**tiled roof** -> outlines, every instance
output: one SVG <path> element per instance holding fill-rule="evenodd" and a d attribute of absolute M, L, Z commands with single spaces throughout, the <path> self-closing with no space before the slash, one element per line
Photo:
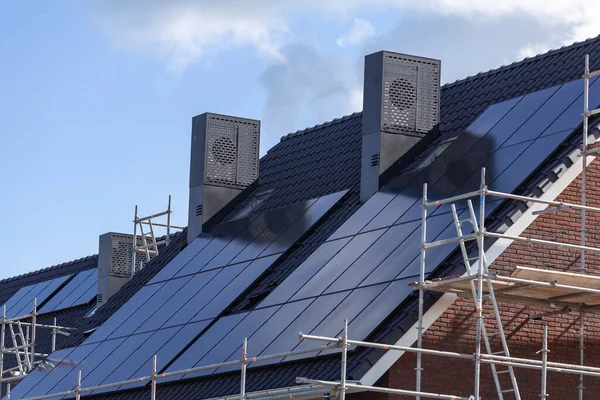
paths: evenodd
<path fill-rule="evenodd" d="M 360 206 L 359 199 L 361 143 L 361 112 L 286 136 L 260 160 L 261 175 L 258 183 L 244 191 L 242 201 L 223 218 L 227 221 L 245 208 L 255 194 L 271 191 L 269 197 L 251 212 L 256 213 L 289 205 L 304 200 L 346 189 L 350 192 L 339 205 L 329 213 L 327 218 L 315 226 L 298 242 L 243 296 L 237 299 L 227 311 L 232 313 L 251 308 L 295 269 Z M 599 38 L 595 38 L 442 86 L 441 99 L 441 121 L 438 141 L 461 134 L 489 105 L 576 79 L 581 76 L 584 54 L 591 53 L 592 68 L 600 68 Z M 249 370 L 247 391 L 294 385 L 297 376 L 327 379 L 337 379 L 339 372 L 339 357 L 326 357 Z M 186 243 L 185 232 L 176 237 L 171 245 L 155 259 L 91 318 L 87 319 L 79 332 L 64 342 L 70 346 L 79 344 L 84 338 L 83 331 L 99 325 L 105 320 L 170 261 Z M 165 400 L 198 399 L 237 393 L 239 389 L 239 373 L 232 373 L 160 385 L 160 398 Z M 416 301 L 411 296 L 372 333 L 370 340 L 395 341 L 414 323 Z M 358 351 L 349 356 L 349 373 L 352 379 L 360 378 L 381 354 L 375 351 Z M 91 398 L 122 399 L 141 399 L 147 397 L 147 388 L 94 396 Z M 578 142 L 574 139 L 560 150 L 565 154 Z M 429 305 L 435 300 L 435 296 L 428 296 Z M 415 162 L 429 154 L 427 149 Z"/>

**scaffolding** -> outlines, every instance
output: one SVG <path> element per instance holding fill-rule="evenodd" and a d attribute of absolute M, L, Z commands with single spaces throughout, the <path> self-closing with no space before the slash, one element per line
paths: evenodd
<path fill-rule="evenodd" d="M 202 371 L 216 370 L 223 367 L 240 366 L 240 394 L 219 398 L 224 400 L 277 399 L 312 396 L 335 397 L 344 400 L 347 394 L 367 391 L 409 396 L 418 399 L 481 400 L 481 370 L 483 365 L 490 365 L 497 396 L 502 400 L 510 393 L 517 399 L 521 399 L 515 369 L 540 370 L 540 398 L 547 399 L 547 372 L 578 375 L 578 399 L 583 400 L 584 377 L 600 378 L 600 368 L 584 365 L 584 344 L 585 313 L 600 313 L 600 277 L 586 274 L 586 252 L 600 253 L 600 248 L 586 246 L 586 213 L 600 213 L 600 208 L 587 206 L 586 173 L 588 157 L 600 152 L 600 144 L 588 144 L 588 118 L 600 113 L 600 109 L 589 111 L 589 80 L 600 73 L 589 71 L 589 56 L 585 55 L 582 157 L 582 176 L 581 205 L 488 190 L 485 180 L 485 169 L 481 170 L 480 188 L 476 191 L 428 203 L 427 183 L 423 186 L 421 247 L 419 281 L 412 284 L 418 293 L 417 347 L 411 347 L 349 339 L 348 320 L 344 323 L 343 336 L 336 338 L 299 333 L 300 340 L 325 342 L 329 344 L 315 348 L 248 358 L 247 338 L 243 342 L 241 356 L 238 360 L 157 374 L 157 356 L 152 357 L 151 375 L 124 381 L 89 387 L 82 387 L 80 370 L 74 390 L 26 398 L 21 400 L 40 400 L 73 395 L 79 400 L 82 393 L 150 382 L 150 400 L 157 400 L 157 382 L 164 379 Z M 579 364 L 553 362 L 548 360 L 548 327 L 544 323 L 542 337 L 541 360 L 511 356 L 498 302 L 550 309 L 537 316 L 555 315 L 575 310 L 579 311 Z M 532 215 L 573 209 L 581 212 L 581 243 L 576 244 L 489 231 L 485 227 L 485 203 L 490 197 L 527 203 Z M 472 299 L 474 303 L 476 332 L 473 354 L 423 348 L 424 324 L 424 295 L 426 291 L 451 293 L 459 297 Z M 340 378 L 337 382 L 297 377 L 298 386 L 246 393 L 247 366 L 257 362 L 333 350 L 341 352 Z M 414 390 L 371 386 L 347 380 L 348 352 L 360 347 L 386 351 L 416 353 L 416 386 Z M 486 238 L 501 240 L 507 246 L 515 242 L 522 242 L 580 251 L 579 274 L 519 266 L 509 275 L 490 272 L 484 244 Z M 427 355 L 459 359 L 474 363 L 473 392 L 466 397 L 461 395 L 427 392 L 422 390 L 423 363 L 421 355 Z M 427 250 L 435 247 L 458 244 L 465 270 L 464 275 L 433 280 L 426 280 Z M 431 242 L 427 241 L 428 209 L 450 205 L 456 233 L 455 237 Z M 486 300 L 490 304 L 498 331 L 493 333 L 500 338 L 502 350 L 494 353 L 484 321 L 483 307 Z M 460 219 L 455 203 L 466 201 L 467 219 Z M 509 374 L 511 388 L 505 389 L 501 386 L 499 376 L 502 372 Z M 475 242 L 477 255 L 471 258 L 467 249 L 467 242 Z M 465 223 L 471 224 L 472 233 L 464 234 L 463 229 Z M 472 199 L 479 199 L 479 209 L 477 215 Z"/>
<path fill-rule="evenodd" d="M 36 352 L 36 341 L 38 338 L 38 330 L 51 332 L 51 352 L 56 351 L 56 341 L 58 335 L 69 336 L 73 328 L 56 325 L 58 320 L 54 317 L 52 325 L 40 324 L 37 320 L 38 316 L 37 307 L 37 299 L 33 299 L 33 304 L 32 313 L 14 318 L 7 318 L 6 309 L 6 304 L 2 308 L 2 316 L 0 324 L 0 399 L 2 396 L 2 384 L 7 384 L 8 396 L 10 396 L 10 385 L 25 378 L 35 367 L 39 367 L 44 368 L 53 361 L 47 358 L 48 354 Z M 14 356 L 16 366 L 5 368 L 4 364 L 8 356 Z"/>
<path fill-rule="evenodd" d="M 168 206 L 166 211 L 161 212 L 143 217 L 138 217 L 138 205 L 135 206 L 134 215 L 132 261 L 132 265 L 131 274 L 134 275 L 136 271 L 136 258 L 138 253 L 143 254 L 146 263 L 155 257 L 159 255 L 159 245 L 169 245 L 171 237 L 171 229 L 182 230 L 185 228 L 171 224 L 171 194 L 168 197 Z M 165 228 L 166 230 L 164 237 L 158 239 L 155 233 L 155 227 Z M 155 220 L 161 217 L 166 217 L 166 222 L 156 222 Z"/>

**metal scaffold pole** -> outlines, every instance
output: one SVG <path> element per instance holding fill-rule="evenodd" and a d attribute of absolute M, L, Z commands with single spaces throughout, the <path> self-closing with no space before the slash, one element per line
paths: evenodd
<path fill-rule="evenodd" d="M 424 292 L 423 286 L 425 283 L 425 275 L 426 239 L 427 205 L 427 183 L 423 184 L 422 207 L 421 239 L 420 256 L 420 270 L 419 285 L 418 314 L 417 331 L 418 335 L 417 346 L 420 350 L 423 345 L 423 334 Z M 417 352 L 416 379 L 416 392 L 420 392 L 422 383 L 422 354 Z M 421 396 L 417 395 L 415 399 L 419 400 Z"/>
<path fill-rule="evenodd" d="M 155 354 L 152 359 L 152 363 L 151 382 L 151 400 L 156 400 L 156 396 L 157 384 L 156 380 L 157 370 L 157 355 Z"/>
<path fill-rule="evenodd" d="M 78 370 L 77 381 L 75 390 L 76 396 L 76 400 L 80 400 L 81 379 L 81 370 Z"/>
<path fill-rule="evenodd" d="M 54 329 L 53 327 L 52 330 L 52 339 L 51 352 L 54 352 L 56 349 L 56 337 L 58 329 L 57 328 L 57 319 L 56 316 L 53 320 Z"/>
<path fill-rule="evenodd" d="M 588 126 L 589 104 L 589 77 L 590 73 L 589 66 L 589 54 L 585 54 L 584 82 L 584 101 L 583 124 L 582 147 L 582 170 L 581 205 L 585 207 L 587 198 L 586 187 L 586 174 L 587 164 L 588 142 Z M 584 207 L 581 211 L 581 246 L 586 247 L 586 210 Z M 580 273 L 585 274 L 586 270 L 585 261 L 585 249 L 582 248 L 580 258 Z"/>
<path fill-rule="evenodd" d="M 584 79 L 584 101 L 583 124 L 582 147 L 582 172 L 581 177 L 582 181 L 581 192 L 581 203 L 585 208 L 587 201 L 586 178 L 588 143 L 588 128 L 589 106 L 589 80 L 590 76 L 589 61 L 589 54 L 585 54 Z M 585 275 L 586 271 L 585 257 L 586 235 L 586 208 L 581 209 L 581 244 L 582 248 L 580 254 L 580 273 Z M 579 338 L 579 351 L 580 365 L 584 365 L 584 314 L 580 311 Z M 583 400 L 584 382 L 584 378 L 582 374 L 579 377 L 578 392 L 579 400 Z"/>
<path fill-rule="evenodd" d="M 131 275 L 132 277 L 135 273 L 136 264 L 137 250 L 137 237 L 138 211 L 138 207 L 136 204 L 135 208 L 133 225 L 134 223 L 133 230 L 133 235 L 132 240 L 133 244 L 132 257 L 131 271 Z"/>
<path fill-rule="evenodd" d="M 4 362 L 5 342 L 5 331 L 6 309 L 6 305 L 3 305 L 2 310 L 1 330 L 0 333 L 0 399 L 2 396 L 2 391 L 1 382 L 3 378 L 4 370 L 3 366 Z"/>
<path fill-rule="evenodd" d="M 247 364 L 247 338 L 244 338 L 242 348 L 241 361 L 240 359 L 241 367 L 241 372 L 240 393 L 240 400 L 246 400 L 246 386 Z"/>
<path fill-rule="evenodd" d="M 476 400 L 480 399 L 480 383 L 481 361 L 481 344 L 483 325 L 483 288 L 484 266 L 484 242 L 485 220 L 485 168 L 482 168 L 481 173 L 480 193 L 479 227 L 477 236 L 477 240 L 479 249 L 478 260 L 477 284 L 476 313 L 476 325 L 475 364 L 475 370 L 474 395 Z"/>
<path fill-rule="evenodd" d="M 341 343 L 342 348 L 341 363 L 341 374 L 340 395 L 340 400 L 345 400 L 345 397 L 347 388 L 346 384 L 347 366 L 348 339 L 348 321 L 347 318 L 344 322 L 344 326 L 343 337 Z"/>
<path fill-rule="evenodd" d="M 171 212 L 172 214 L 171 207 L 171 195 L 169 195 L 168 198 L 168 204 L 167 217 L 166 238 L 165 240 L 167 247 L 170 243 L 170 238 L 171 218 Z"/>
<path fill-rule="evenodd" d="M 35 352 L 36 338 L 36 334 L 37 328 L 36 330 L 37 316 L 37 297 L 35 297 L 33 303 L 32 323 L 31 332 L 31 359 L 30 363 L 32 368 L 35 364 Z"/>
<path fill-rule="evenodd" d="M 547 366 L 548 344 L 548 328 L 547 324 L 544 324 L 543 329 L 543 344 L 541 352 L 542 354 L 542 361 L 541 384 L 541 389 L 540 398 L 543 400 L 548 397 L 547 390 Z"/>

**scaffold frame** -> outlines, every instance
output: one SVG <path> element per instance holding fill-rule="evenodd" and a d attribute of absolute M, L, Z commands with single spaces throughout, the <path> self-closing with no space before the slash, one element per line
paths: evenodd
<path fill-rule="evenodd" d="M 38 329 L 51 331 L 51 352 L 56 351 L 56 340 L 58 335 L 69 336 L 73 328 L 61 326 L 57 325 L 57 318 L 53 318 L 53 325 L 41 324 L 37 322 L 38 313 L 37 308 L 37 298 L 33 298 L 32 313 L 25 315 L 12 318 L 6 318 L 6 305 L 2 305 L 2 313 L 0 323 L 0 398 L 2 398 L 2 383 L 7 384 L 7 395 L 10 399 L 10 387 L 11 383 L 22 380 L 36 367 L 45 362 L 49 354 L 40 353 L 35 350 Z M 17 366 L 9 368 L 4 368 L 5 355 L 13 355 L 17 362 Z M 11 346 L 6 348 L 7 331 L 10 335 Z M 13 375 L 9 377 L 4 376 L 8 374 Z M 39 360 L 35 361 L 38 356 Z"/>
<path fill-rule="evenodd" d="M 131 277 L 136 273 L 136 260 L 138 253 L 143 254 L 146 263 L 159 254 L 159 246 L 165 244 L 167 247 L 170 243 L 172 229 L 181 230 L 185 229 L 184 227 L 171 224 L 171 216 L 172 212 L 171 205 L 171 196 L 169 194 L 167 210 L 162 212 L 143 217 L 139 217 L 138 212 L 138 205 L 135 205 L 133 224 L 133 244 L 131 262 L 132 260 Z M 166 232 L 162 239 L 157 239 L 154 228 L 156 227 L 165 228 Z M 162 217 L 166 217 L 166 222 L 163 223 L 154 221 Z M 146 225 L 149 230 L 144 230 Z"/>

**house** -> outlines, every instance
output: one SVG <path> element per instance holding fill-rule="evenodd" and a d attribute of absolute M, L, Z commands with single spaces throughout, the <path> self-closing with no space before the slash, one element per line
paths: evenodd
<path fill-rule="evenodd" d="M 34 398 L 74 390 L 81 370 L 81 388 L 106 385 L 82 396 L 95 399 L 146 399 L 152 392 L 148 380 L 124 386 L 110 384 L 151 376 L 154 354 L 157 372 L 167 374 L 157 383 L 158 399 L 240 398 L 240 365 L 223 365 L 199 371 L 197 367 L 239 360 L 246 337 L 248 356 L 281 355 L 249 364 L 244 388 L 248 398 L 318 398 L 337 394 L 333 388 L 295 383 L 297 377 L 328 381 L 340 380 L 340 348 L 301 353 L 322 344 L 298 340 L 298 332 L 335 338 L 342 334 L 346 319 L 350 338 L 409 347 L 417 343 L 418 294 L 410 284 L 419 280 L 423 183 L 427 183 L 430 202 L 479 189 L 481 167 L 486 167 L 486 184 L 495 191 L 577 204 L 581 195 L 581 138 L 584 54 L 590 54 L 592 68 L 600 66 L 598 37 L 441 86 L 440 61 L 388 52 L 370 54 L 365 61 L 364 111 L 285 136 L 258 162 L 259 121 L 207 113 L 193 118 L 189 225 L 140 270 L 113 254 L 133 243 L 113 234 L 102 235 L 99 254 L 0 282 L 0 297 L 12 318 L 28 312 L 33 297 L 38 297 L 37 324 L 75 328 L 56 338 L 56 350 L 22 380 L 14 353 L 4 353 L 4 379 L 11 382 L 11 399 Z M 542 322 L 549 326 L 550 360 L 578 364 L 580 359 L 577 309 L 532 308 L 499 301 L 511 356 L 535 358 L 542 345 Z M 485 222 L 490 231 L 579 244 L 580 213 L 576 208 L 538 215 L 527 201 L 497 200 L 486 203 Z M 474 301 L 426 291 L 423 302 L 424 347 L 472 354 L 475 350 Z M 364 385 L 415 390 L 416 353 L 357 347 L 348 351 L 347 378 Z M 517 265 L 563 271 L 578 271 L 580 252 L 572 248 L 551 249 L 535 243 L 491 239 L 483 246 L 492 271 L 511 274 Z M 422 390 L 467 397 L 473 394 L 473 361 L 423 355 Z M 456 276 L 466 272 L 457 242 L 427 250 L 426 269 L 428 280 Z M 457 234 L 448 204 L 430 210 L 427 221 L 427 241 L 449 239 Z M 549 379 L 547 393 L 556 398 L 576 398 L 579 375 L 556 375 Z M 540 370 L 515 368 L 522 399 L 540 395 Z M 598 322 L 593 314 L 584 313 L 586 365 L 595 365 Z M 599 206 L 598 161 L 588 156 L 588 206 Z M 498 398 L 489 366 L 482 366 L 481 397 Z M 587 245 L 593 246 L 598 236 L 596 215 L 589 213 Z M 52 353 L 52 337 L 39 334 L 34 352 Z M 590 109 L 600 104 L 600 83 L 590 80 Z M 389 394 L 348 391 L 352 398 L 384 398 Z M 77 283 L 98 281 L 99 300 Z M 592 378 L 584 378 L 586 399 L 600 388 Z M 457 200 L 459 218 L 468 217 L 467 203 Z M 589 251 L 587 263 L 593 275 L 598 255 Z M 600 137 L 591 117 L 590 141 Z M 5 347 L 11 347 L 11 332 L 6 328 Z M 472 241 L 467 247 L 470 257 L 478 250 Z M 503 375 L 502 386 L 508 386 L 508 374 Z"/>

